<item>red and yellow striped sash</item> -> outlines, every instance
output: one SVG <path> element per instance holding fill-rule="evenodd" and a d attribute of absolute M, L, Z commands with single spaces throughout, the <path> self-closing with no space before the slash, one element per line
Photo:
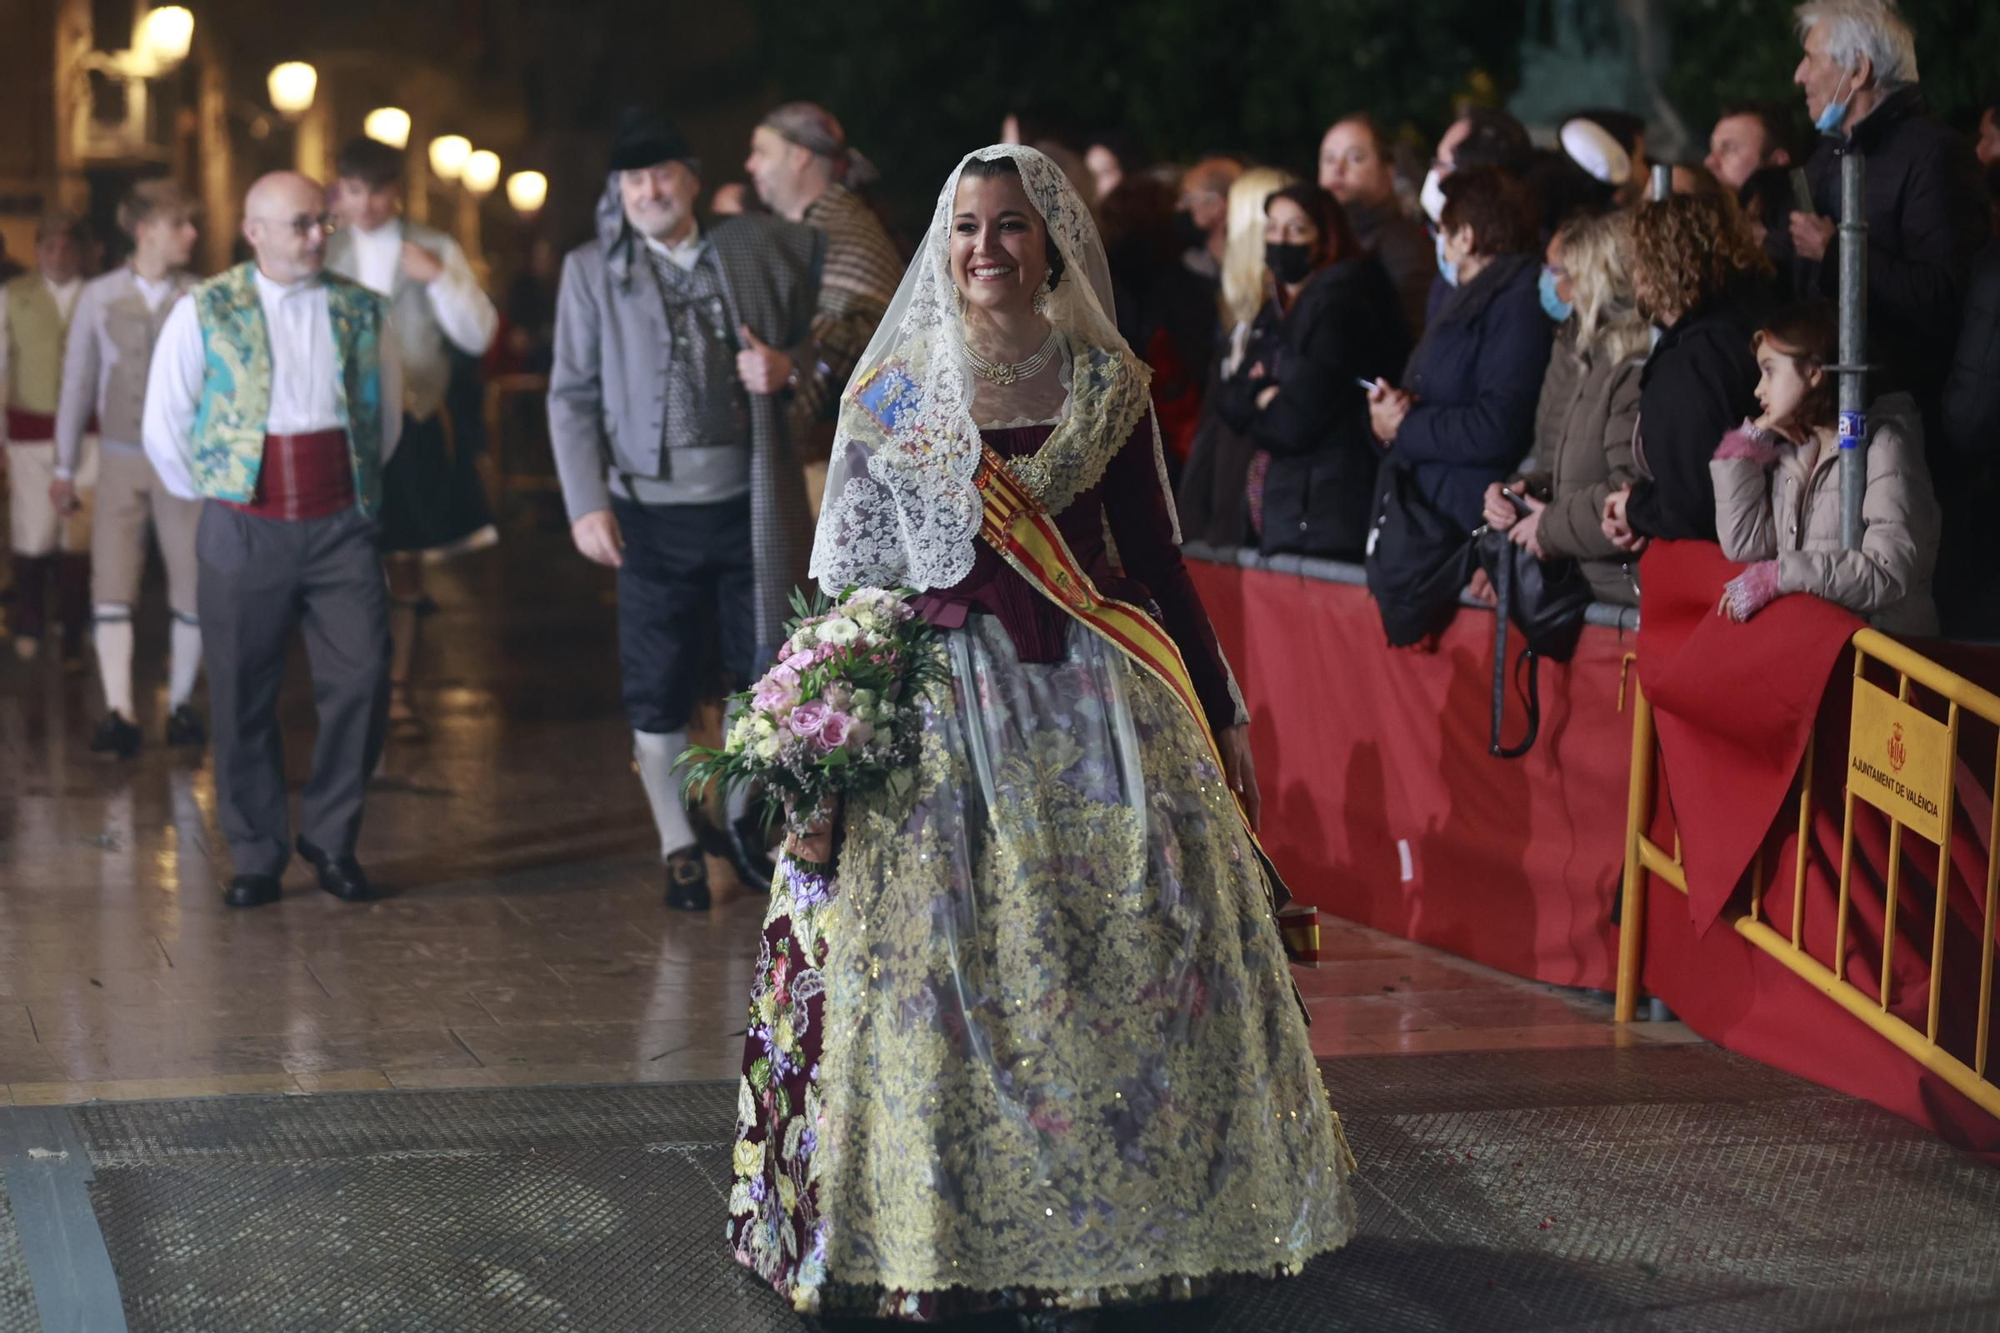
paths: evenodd
<path fill-rule="evenodd" d="M 1166 686 L 1193 719 L 1219 775 L 1227 770 L 1179 647 L 1160 623 L 1137 606 L 1102 595 L 1073 555 L 1051 516 L 990 448 L 984 449 L 974 480 L 983 500 L 981 536 L 1009 565 L 1067 613 L 1124 653 L 1131 661 Z M 1316 966 L 1320 952 L 1317 909 L 1293 902 L 1238 801 L 1236 808 L 1265 875 L 1287 954 L 1295 962 Z"/>

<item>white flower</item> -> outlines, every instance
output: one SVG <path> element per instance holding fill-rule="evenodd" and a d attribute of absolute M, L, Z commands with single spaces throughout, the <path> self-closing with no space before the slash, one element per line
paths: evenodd
<path fill-rule="evenodd" d="M 817 627 L 820 642 L 843 646 L 854 643 L 861 635 L 861 630 L 854 620 L 841 616 L 829 620 Z"/>
<path fill-rule="evenodd" d="M 861 716 L 868 710 L 872 710 L 877 705 L 879 697 L 874 689 L 858 688 L 853 691 L 851 703 L 852 709 L 856 716 Z"/>
<path fill-rule="evenodd" d="M 782 747 L 782 740 L 774 734 L 762 738 L 755 743 L 754 750 L 755 755 L 760 761 L 771 762 L 777 759 Z"/>
<path fill-rule="evenodd" d="M 806 624 L 799 627 L 788 642 L 786 650 L 780 657 L 788 657 L 797 652 L 809 649 L 817 645 L 819 634 L 819 626 Z"/>

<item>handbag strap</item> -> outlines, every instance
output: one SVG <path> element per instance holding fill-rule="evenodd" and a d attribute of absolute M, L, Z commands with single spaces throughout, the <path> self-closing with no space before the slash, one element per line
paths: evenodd
<path fill-rule="evenodd" d="M 1495 758 L 1512 759 L 1524 756 L 1534 745 L 1539 733 L 1539 654 L 1530 647 L 1524 648 L 1520 663 L 1528 668 L 1525 696 L 1528 718 L 1526 735 L 1516 746 L 1508 746 L 1502 741 L 1506 696 L 1508 623 L 1510 619 L 1514 565 L 1510 553 L 1503 553 L 1494 574 L 1496 599 L 1494 657 L 1488 753 Z"/>

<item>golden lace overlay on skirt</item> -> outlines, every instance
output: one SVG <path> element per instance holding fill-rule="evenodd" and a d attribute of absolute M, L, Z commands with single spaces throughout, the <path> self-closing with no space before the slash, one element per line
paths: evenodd
<path fill-rule="evenodd" d="M 1076 631 L 1062 663 L 1022 666 L 997 621 L 981 617 L 945 638 L 954 678 L 928 702 L 919 780 L 900 800 L 883 794 L 849 808 L 837 885 L 802 913 L 781 882 L 771 919 L 808 918 L 810 936 L 787 969 L 809 966 L 822 1013 L 807 1109 L 787 1096 L 783 1121 L 758 1108 L 770 1089 L 745 1080 L 733 1229 L 739 1252 L 804 1309 L 820 1309 L 821 1289 L 882 1292 L 881 1313 L 916 1311 L 919 1293 L 1036 1291 L 1077 1306 L 1176 1290 L 1210 1275 L 1288 1273 L 1352 1235 L 1351 1156 L 1313 1060 L 1263 885 L 1228 791 L 1193 720 L 1168 691 L 1094 636 Z M 772 1198 L 801 1224 L 781 1245 Z M 771 1153 L 791 1163 L 792 1185 L 766 1171 Z"/>

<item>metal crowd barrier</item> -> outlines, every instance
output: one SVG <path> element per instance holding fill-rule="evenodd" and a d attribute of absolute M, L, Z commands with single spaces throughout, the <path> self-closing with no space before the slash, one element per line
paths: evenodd
<path fill-rule="evenodd" d="M 1875 630 L 1862 629 L 1853 636 L 1855 702 L 1851 713 L 1839 888 L 1831 959 L 1814 958 L 1805 944 L 1805 887 L 1813 814 L 1812 769 L 1819 736 L 1810 738 L 1801 767 L 1791 919 L 1781 927 L 1764 913 L 1766 838 L 1753 864 L 1748 909 L 1732 909 L 1726 917 L 1739 935 L 1826 995 L 1986 1111 L 2000 1116 L 2000 1086 L 1988 1072 L 1995 951 L 1996 906 L 2000 906 L 2000 749 L 1995 752 L 1992 825 L 1988 836 L 1976 1043 L 1970 1063 L 1938 1044 L 1952 873 L 1951 850 L 1961 719 L 1965 712 L 2000 727 L 2000 698 Z M 1646 836 L 1654 812 L 1656 740 L 1652 705 L 1636 688 L 1615 1019 L 1631 1023 L 1639 999 L 1647 873 L 1688 894 L 1678 838 L 1671 854 Z M 1905 831 L 1938 848 L 1927 1017 L 1921 1029 L 1890 1012 Z M 1847 980 L 1856 801 L 1871 805 L 1891 820 L 1879 995 L 1872 995 Z M 1871 660 L 1897 673 L 1894 695 L 1865 678 Z M 1911 701 L 1913 684 L 1946 704 L 1942 720 Z M 1894 772 L 1886 772 L 1875 762 L 1878 753 Z"/>
<path fill-rule="evenodd" d="M 1255 549 L 1217 546 L 1191 541 L 1183 544 L 1183 555 L 1212 564 L 1231 565 L 1326 582 L 1366 587 L 1366 567 L 1357 563 L 1286 554 L 1266 556 Z M 1637 630 L 1638 609 L 1593 602 L 1586 611 L 1586 624 L 1628 631 Z M 1493 604 L 1461 596 L 1461 606 L 1490 613 L 1495 609 Z"/>

